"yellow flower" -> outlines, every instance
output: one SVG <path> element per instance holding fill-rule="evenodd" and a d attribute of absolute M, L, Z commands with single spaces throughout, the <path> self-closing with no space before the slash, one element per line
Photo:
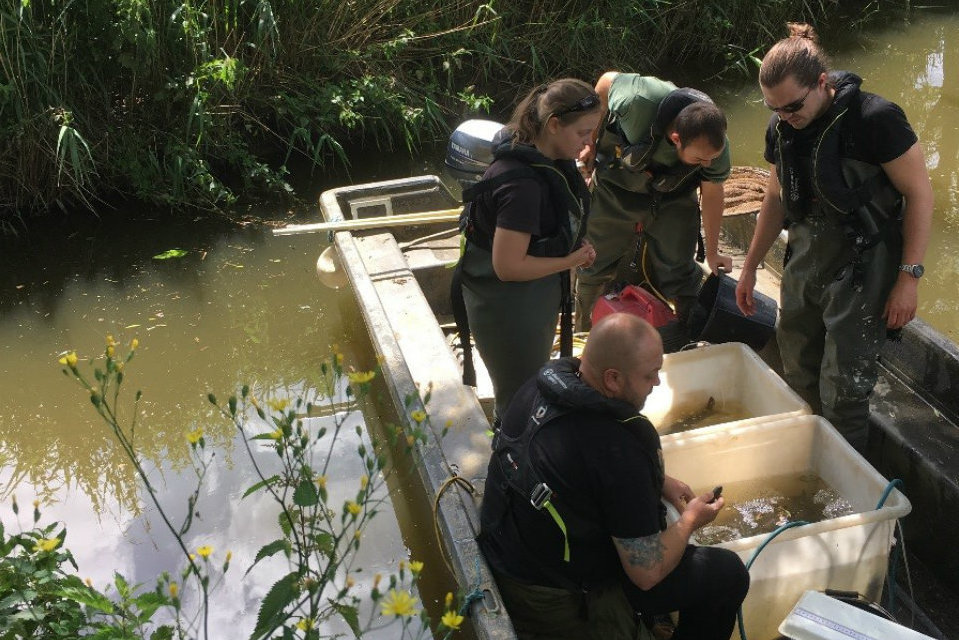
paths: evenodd
<path fill-rule="evenodd" d="M 74 351 L 72 351 L 59 358 L 58 362 L 63 365 L 66 365 L 72 368 L 76 367 L 78 361 L 78 357 Z"/>
<path fill-rule="evenodd" d="M 351 577 L 347 575 L 346 582 L 346 588 L 348 589 L 352 588 L 355 584 L 355 580 Z"/>
<path fill-rule="evenodd" d="M 445 607 L 446 609 L 450 609 L 452 605 L 453 600 L 453 596 L 452 592 L 447 592 L 446 596 L 445 597 Z"/>
<path fill-rule="evenodd" d="M 136 350 L 139 344 L 139 339 L 135 338 L 131 341 L 130 345 L 130 349 L 132 350 Z"/>
<path fill-rule="evenodd" d="M 106 355 L 111 358 L 114 357 L 115 353 L 115 348 L 113 345 L 109 345 L 106 349 Z"/>
<path fill-rule="evenodd" d="M 354 539 L 356 540 L 360 540 L 362 535 L 362 531 L 359 529 L 357 529 L 354 534 Z"/>
<path fill-rule="evenodd" d="M 347 376 L 351 383 L 358 384 L 364 384 L 370 382 L 376 375 L 374 371 L 368 371 L 366 372 L 348 372 Z"/>
<path fill-rule="evenodd" d="M 374 575 L 373 586 L 373 588 L 376 589 L 380 583 L 382 579 L 382 575 L 378 573 Z"/>
<path fill-rule="evenodd" d="M 289 406 L 290 402 L 288 398 L 276 399 L 278 398 L 273 398 L 268 401 L 268 405 L 276 412 L 283 412 Z"/>
<path fill-rule="evenodd" d="M 196 553 L 203 558 L 207 558 L 213 553 L 213 549 L 210 545 L 204 545 L 197 548 Z"/>
<path fill-rule="evenodd" d="M 454 611 L 450 610 L 443 615 L 440 622 L 446 627 L 453 630 L 458 630 L 463 621 L 463 616 L 459 615 Z"/>
<path fill-rule="evenodd" d="M 57 548 L 61 541 L 60 537 L 55 537 L 53 538 L 44 538 L 37 540 L 33 550 L 47 552 L 52 551 Z"/>
<path fill-rule="evenodd" d="M 311 618 L 303 618 L 296 623 L 297 630 L 305 631 L 309 631 L 313 629 L 315 624 L 314 620 Z"/>
<path fill-rule="evenodd" d="M 405 590 L 390 589 L 383 601 L 381 605 L 381 614 L 385 616 L 390 615 L 398 617 L 408 617 L 416 615 L 419 611 L 415 608 L 417 603 L 417 598 L 413 597 L 411 593 Z"/>
<path fill-rule="evenodd" d="M 115 346 L 117 344 L 112 334 L 108 334 L 106 337 L 105 343 L 107 347 Z"/>
<path fill-rule="evenodd" d="M 409 567 L 413 574 L 418 575 L 422 570 L 424 566 L 424 562 L 420 561 L 411 560 L 409 563 Z"/>
<path fill-rule="evenodd" d="M 320 489 L 325 489 L 327 485 L 327 475 L 319 475 L 316 479 L 317 484 Z"/>
<path fill-rule="evenodd" d="M 172 598 L 177 598 L 178 596 L 178 584 L 176 583 L 170 583 L 169 588 L 169 593 Z"/>
<path fill-rule="evenodd" d="M 273 439 L 278 441 L 282 439 L 283 437 L 283 432 L 282 428 L 279 428 L 269 434 L 269 437 Z"/>
<path fill-rule="evenodd" d="M 348 501 L 346 505 L 348 512 L 353 515 L 358 515 L 362 511 L 362 507 L 357 503 L 353 501 Z"/>
<path fill-rule="evenodd" d="M 406 439 L 408 446 L 412 447 L 415 443 L 415 439 L 413 435 L 407 435 Z"/>
<path fill-rule="evenodd" d="M 362 475 L 360 479 L 360 483 L 361 489 L 365 490 L 367 487 L 369 482 L 369 478 L 366 474 Z"/>
<path fill-rule="evenodd" d="M 421 410 L 414 410 L 410 415 L 417 424 L 421 423 L 425 420 L 427 415 L 425 411 Z"/>
<path fill-rule="evenodd" d="M 203 438 L 204 434 L 202 426 L 194 430 L 187 433 L 186 436 L 187 439 L 190 444 L 195 444 L 199 442 L 199 440 Z"/>
<path fill-rule="evenodd" d="M 231 561 L 232 557 L 232 551 L 228 551 L 226 555 L 225 562 L 229 563 Z"/>
<path fill-rule="evenodd" d="M 341 353 L 337 353 L 336 352 L 335 357 L 336 364 L 341 366 L 343 364 L 344 358 L 343 354 Z"/>

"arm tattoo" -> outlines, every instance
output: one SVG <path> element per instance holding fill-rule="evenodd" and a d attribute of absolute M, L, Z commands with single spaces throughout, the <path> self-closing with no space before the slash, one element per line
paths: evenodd
<path fill-rule="evenodd" d="M 646 537 L 634 538 L 613 538 L 619 546 L 625 553 L 630 564 L 645 569 L 651 569 L 662 563 L 664 558 L 664 546 L 661 540 L 661 535 L 657 533 Z"/>

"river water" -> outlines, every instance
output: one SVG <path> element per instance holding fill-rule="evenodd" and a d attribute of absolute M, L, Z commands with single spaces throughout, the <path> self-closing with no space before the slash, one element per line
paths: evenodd
<path fill-rule="evenodd" d="M 103 588 L 117 570 L 132 581 L 152 585 L 160 571 L 178 569 L 175 546 L 144 497 L 137 479 L 79 387 L 61 374 L 57 359 L 64 350 L 75 349 L 83 359 L 101 355 L 107 333 L 124 343 L 137 336 L 141 345 L 127 375 L 127 386 L 145 391 L 137 442 L 165 502 L 178 515 L 193 481 L 184 434 L 200 424 L 219 453 L 201 500 L 201 518 L 187 544 L 213 546 L 215 556 L 232 550 L 235 573 L 224 583 L 214 604 L 214 637 L 236 637 L 236 630 L 251 631 L 258 601 L 283 567 L 266 566 L 239 580 L 261 544 L 274 539 L 275 515 L 267 502 L 240 496 L 256 479 L 240 453 L 232 426 L 215 417 L 205 398 L 210 391 L 223 398 L 245 382 L 281 397 L 316 385 L 319 365 L 337 344 L 347 363 L 366 370 L 374 365 L 367 334 L 349 291 L 324 289 L 315 278 L 314 263 L 326 239 L 314 236 L 276 238 L 263 229 L 228 230 L 190 219 L 121 221 L 122 210 L 91 225 L 52 224 L 32 229 L 16 241 L 4 240 L 0 257 L 0 389 L 4 389 L 0 421 L 0 520 L 9 529 L 19 527 L 9 505 L 14 495 L 22 507 L 20 524 L 29 527 L 29 503 L 40 500 L 44 523 L 57 518 L 68 523 L 68 543 L 80 565 L 79 574 Z M 959 234 L 959 18 L 953 15 L 921 15 L 911 24 L 877 31 L 831 47 L 835 67 L 859 71 L 870 89 L 902 105 L 922 140 L 936 191 L 935 226 L 920 294 L 920 316 L 955 341 L 959 338 Z M 437 602 L 450 586 L 432 536 L 429 510 L 401 479 L 391 485 L 394 513 L 382 513 L 364 540 L 361 577 L 388 571 L 404 558 L 425 559 L 432 576 L 421 597 Z M 735 164 L 762 165 L 762 135 L 768 115 L 753 82 L 707 87 L 728 112 Z M 423 160 L 385 158 L 339 180 L 368 181 L 442 172 L 438 152 Z M 352 487 L 358 474 L 348 442 L 336 456 L 330 486 Z M 375 425 L 391 420 L 385 401 L 363 405 L 366 420 Z M 152 257 L 175 247 L 189 252 L 180 259 L 157 260 Z"/>

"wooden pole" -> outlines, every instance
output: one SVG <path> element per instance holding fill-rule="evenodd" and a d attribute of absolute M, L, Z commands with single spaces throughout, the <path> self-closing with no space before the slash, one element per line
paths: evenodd
<path fill-rule="evenodd" d="M 322 232 L 329 232 L 374 229 L 395 226 L 410 226 L 420 224 L 426 224 L 458 221 L 462 208 L 451 209 L 365 218 L 332 221 L 328 222 L 297 225 L 290 225 L 272 230 L 275 236 L 293 235 Z"/>

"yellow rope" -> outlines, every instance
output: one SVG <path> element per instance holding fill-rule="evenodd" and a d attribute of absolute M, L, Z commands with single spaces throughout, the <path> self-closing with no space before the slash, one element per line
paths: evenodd
<path fill-rule="evenodd" d="M 654 294 L 655 295 L 675 312 L 675 309 L 673 305 L 653 284 L 646 270 L 646 254 L 648 247 L 647 243 L 644 240 L 643 245 L 643 250 L 641 260 L 641 266 L 645 283 L 647 283 Z"/>
<path fill-rule="evenodd" d="M 448 487 L 455 483 L 458 483 L 469 492 L 471 496 L 476 497 L 478 493 L 470 481 L 454 473 L 450 477 L 443 482 L 436 494 L 433 504 L 433 518 L 434 534 L 438 542 L 443 560 L 452 577 L 457 575 L 453 568 L 448 557 L 448 552 L 440 532 L 438 518 L 439 501 Z"/>

